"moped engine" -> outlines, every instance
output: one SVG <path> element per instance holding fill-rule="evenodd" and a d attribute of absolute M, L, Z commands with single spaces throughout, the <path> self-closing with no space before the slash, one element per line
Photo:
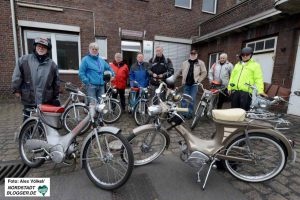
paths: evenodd
<path fill-rule="evenodd" d="M 65 156 L 63 147 L 60 145 L 56 145 L 58 146 L 53 146 L 50 150 L 50 156 L 52 160 L 56 163 L 60 163 L 63 162 Z"/>
<path fill-rule="evenodd" d="M 186 161 L 190 166 L 196 168 L 200 168 L 209 161 L 209 157 L 201 152 L 197 151 L 192 152 L 191 154 Z"/>

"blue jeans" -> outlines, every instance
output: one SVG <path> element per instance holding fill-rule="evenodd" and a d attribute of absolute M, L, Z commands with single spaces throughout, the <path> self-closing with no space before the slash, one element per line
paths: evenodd
<path fill-rule="evenodd" d="M 104 86 L 102 85 L 95 85 L 89 84 L 86 86 L 87 94 L 88 96 L 93 98 L 88 98 L 88 102 L 95 101 L 96 99 L 98 103 L 99 100 L 99 96 L 101 99 L 101 95 L 104 94 Z"/>
<path fill-rule="evenodd" d="M 196 98 L 198 90 L 198 85 L 194 85 L 190 86 L 189 85 L 185 85 L 183 89 L 183 93 L 186 94 L 190 95 L 193 98 L 191 104 L 190 102 L 188 109 L 189 107 L 189 111 L 188 115 L 192 117 L 194 112 L 194 105 L 196 101 Z M 184 99 L 182 102 L 182 107 L 187 107 L 187 103 Z"/>

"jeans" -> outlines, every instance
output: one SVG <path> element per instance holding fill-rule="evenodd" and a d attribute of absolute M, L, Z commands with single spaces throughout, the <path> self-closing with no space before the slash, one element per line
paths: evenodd
<path fill-rule="evenodd" d="M 188 109 L 189 109 L 188 115 L 191 117 L 193 116 L 195 101 L 196 103 L 196 98 L 198 90 L 198 85 L 194 84 L 196 85 L 185 85 L 183 89 L 183 93 L 186 94 L 190 95 L 192 97 L 192 101 L 189 105 Z M 187 107 L 187 103 L 184 99 L 182 102 L 182 107 Z"/>
<path fill-rule="evenodd" d="M 97 101 L 98 103 L 99 99 L 99 96 L 101 99 L 101 95 L 104 94 L 104 86 L 102 85 L 95 85 L 89 84 L 86 86 L 87 94 L 88 96 L 92 98 L 88 98 L 88 102 L 90 103 L 92 101 Z"/>

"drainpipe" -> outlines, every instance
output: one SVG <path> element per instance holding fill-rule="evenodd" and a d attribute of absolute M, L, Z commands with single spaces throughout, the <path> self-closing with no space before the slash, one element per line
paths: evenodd
<path fill-rule="evenodd" d="M 11 8 L 12 23 L 13 33 L 14 48 L 15 56 L 15 60 L 17 64 L 18 59 L 19 55 L 18 57 L 18 50 L 17 35 L 16 30 L 15 15 L 14 4 L 14 0 L 10 0 Z"/>

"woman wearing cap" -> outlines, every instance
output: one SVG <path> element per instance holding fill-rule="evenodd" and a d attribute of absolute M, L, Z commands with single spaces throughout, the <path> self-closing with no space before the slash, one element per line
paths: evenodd
<path fill-rule="evenodd" d="M 98 100 L 104 92 L 104 87 L 105 83 L 103 79 L 104 72 L 109 70 L 114 78 L 114 72 L 106 61 L 99 57 L 99 47 L 97 43 L 94 42 L 89 44 L 89 54 L 87 55 L 83 58 L 79 68 L 79 77 L 82 82 L 86 85 L 87 95 L 95 100 Z"/>
<path fill-rule="evenodd" d="M 255 62 L 253 58 L 253 51 L 251 47 L 246 47 L 242 49 L 240 56 L 240 61 L 235 66 L 231 74 L 230 80 L 228 86 L 228 92 L 231 96 L 232 100 L 231 105 L 232 108 L 241 108 L 247 111 L 250 109 L 252 89 L 244 84 L 247 83 L 253 85 L 255 84 L 258 90 L 258 94 L 265 96 L 264 89 L 263 76 L 261 68 L 259 63 Z"/>
<path fill-rule="evenodd" d="M 196 50 L 192 50 L 190 53 L 190 59 L 183 62 L 180 69 L 175 75 L 175 77 L 177 77 L 182 74 L 182 85 L 184 85 L 184 93 L 190 95 L 193 99 L 190 105 L 189 106 L 189 110 L 188 114 L 185 114 L 185 117 L 189 119 L 193 117 L 194 104 L 196 101 L 196 97 L 198 90 L 198 85 L 195 84 L 198 83 L 202 82 L 205 78 L 207 74 L 207 69 L 206 71 L 205 63 L 199 59 L 198 58 L 198 54 Z M 186 102 L 182 100 L 182 107 L 186 107 Z"/>
<path fill-rule="evenodd" d="M 51 44 L 49 39 L 45 38 L 36 38 L 34 41 L 34 48 L 32 54 L 21 56 L 16 64 L 12 78 L 12 84 L 13 92 L 16 97 L 21 97 L 22 104 L 24 105 L 24 120 L 28 119 L 29 112 L 25 110 L 31 107 L 35 107 L 40 104 L 46 104 L 59 105 L 58 96 L 59 98 L 59 77 L 58 68 L 54 61 L 49 57 L 49 52 L 51 49 Z"/>

